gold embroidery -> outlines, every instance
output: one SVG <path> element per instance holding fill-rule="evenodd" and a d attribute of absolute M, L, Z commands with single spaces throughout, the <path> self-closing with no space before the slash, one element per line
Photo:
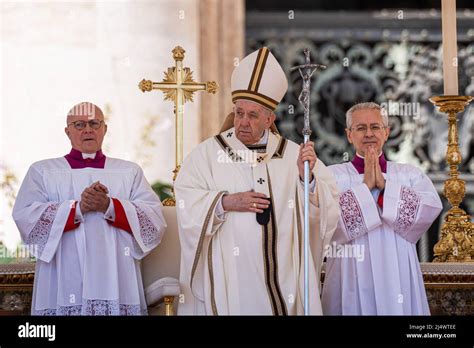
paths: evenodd
<path fill-rule="evenodd" d="M 271 109 L 271 110 L 275 110 L 278 104 L 278 102 L 272 99 L 257 92 L 248 91 L 244 90 L 237 90 L 232 92 L 232 99 L 234 103 L 238 99 L 245 99 L 249 100 L 254 101 L 267 107 Z"/>
<path fill-rule="evenodd" d="M 281 292 L 278 281 L 277 243 L 278 231 L 276 225 L 276 217 L 274 209 L 273 197 L 270 176 L 267 169 L 267 173 L 270 197 L 272 204 L 272 210 L 270 216 L 270 221 L 266 226 L 262 226 L 263 230 L 262 239 L 263 237 L 263 251 L 265 270 L 265 281 L 267 286 L 267 290 L 271 301 L 273 314 L 278 315 L 287 315 L 286 305 Z"/>
<path fill-rule="evenodd" d="M 212 214 L 217 203 L 220 198 L 225 192 L 226 191 L 222 191 L 217 194 L 212 203 L 206 216 L 201 232 L 200 237 L 196 251 L 194 260 L 191 273 L 190 286 L 191 290 L 192 289 L 192 285 L 194 277 L 194 276 L 197 266 L 201 253 L 202 246 L 204 239 L 205 234 Z"/>
<path fill-rule="evenodd" d="M 265 47 L 259 50 L 257 58 L 252 75 L 250 81 L 248 90 L 252 91 L 257 91 L 262 77 L 267 59 L 269 54 L 269 50 Z"/>
<path fill-rule="evenodd" d="M 213 238 L 211 238 L 208 249 L 208 267 L 211 286 L 211 305 L 213 313 L 213 315 L 218 315 L 217 306 L 215 301 L 214 284 L 213 268 L 212 261 L 212 244 Z"/>
<path fill-rule="evenodd" d="M 273 154 L 272 158 L 283 158 L 285 150 L 286 150 L 287 140 L 286 138 L 281 137 L 280 140 L 277 151 Z"/>
<path fill-rule="evenodd" d="M 239 156 L 235 153 L 235 152 L 227 143 L 220 134 L 218 135 L 216 135 L 215 138 L 218 143 L 230 158 L 235 162 L 241 162 L 244 160 Z"/>

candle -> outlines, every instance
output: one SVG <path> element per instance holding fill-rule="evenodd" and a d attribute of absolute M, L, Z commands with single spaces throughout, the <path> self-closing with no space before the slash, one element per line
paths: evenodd
<path fill-rule="evenodd" d="M 442 36 L 443 58 L 443 68 L 444 90 L 444 95 L 458 95 L 458 80 L 457 57 L 457 43 L 456 20 L 456 0 L 441 0 L 442 2 L 441 9 L 442 7 Z"/>

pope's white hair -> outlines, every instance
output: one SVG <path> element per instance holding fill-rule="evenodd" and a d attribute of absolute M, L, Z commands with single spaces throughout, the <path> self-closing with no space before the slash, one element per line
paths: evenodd
<path fill-rule="evenodd" d="M 352 125 L 352 116 L 355 111 L 362 110 L 379 110 L 382 118 L 383 125 L 387 127 L 388 127 L 388 113 L 387 113 L 385 108 L 384 108 L 378 104 L 373 102 L 365 102 L 363 103 L 359 103 L 352 106 L 346 113 L 346 126 L 349 130 L 350 129 Z"/>

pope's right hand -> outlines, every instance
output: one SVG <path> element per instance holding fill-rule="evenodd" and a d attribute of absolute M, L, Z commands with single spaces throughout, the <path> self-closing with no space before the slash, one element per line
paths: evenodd
<path fill-rule="evenodd" d="M 252 191 L 247 192 L 242 192 L 231 194 L 224 195 L 222 199 L 222 205 L 225 211 L 248 212 L 263 213 L 263 209 L 269 208 L 269 202 L 265 194 Z"/>

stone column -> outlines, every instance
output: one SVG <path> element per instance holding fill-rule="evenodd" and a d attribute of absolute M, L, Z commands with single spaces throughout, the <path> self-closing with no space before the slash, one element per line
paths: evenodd
<path fill-rule="evenodd" d="M 203 140 L 218 133 L 221 125 L 228 113 L 232 111 L 232 106 L 230 86 L 230 80 L 236 59 L 240 60 L 244 56 L 245 50 L 245 0 L 200 0 L 199 4 L 200 30 L 200 63 L 199 70 L 201 80 L 216 80 L 220 86 L 216 96 L 203 95 L 201 101 L 200 139 Z"/>

